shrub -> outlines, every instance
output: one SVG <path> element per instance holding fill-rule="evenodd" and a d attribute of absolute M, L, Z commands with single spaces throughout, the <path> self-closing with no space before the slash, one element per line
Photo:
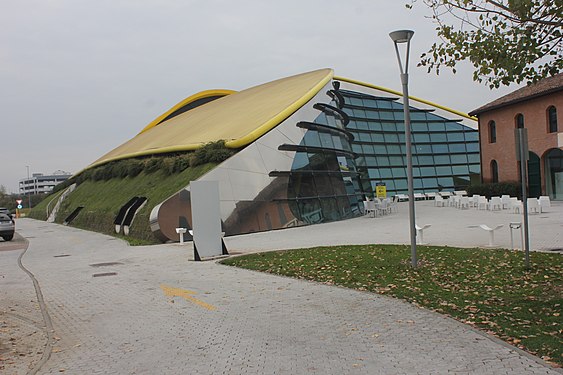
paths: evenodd
<path fill-rule="evenodd" d="M 509 195 L 513 197 L 521 197 L 521 185 L 519 182 L 509 181 L 511 182 L 489 183 L 472 185 L 467 188 L 468 195 L 478 195 L 485 196 L 489 198 L 493 196 Z"/>
<path fill-rule="evenodd" d="M 145 162 L 145 172 L 148 173 L 153 173 L 161 169 L 162 163 L 162 158 L 160 157 L 152 157 Z"/>
<path fill-rule="evenodd" d="M 141 160 L 135 159 L 129 159 L 131 160 L 127 160 L 126 168 L 127 172 L 127 176 L 131 177 L 135 177 L 141 173 L 144 169 L 144 164 Z"/>
<path fill-rule="evenodd" d="M 174 173 L 179 173 L 183 171 L 189 167 L 190 165 L 190 160 L 189 156 L 178 156 L 174 158 L 174 168 L 173 166 Z"/>
<path fill-rule="evenodd" d="M 225 142 L 222 140 L 214 142 L 208 143 L 203 146 L 195 151 L 193 153 L 190 157 L 190 166 L 194 166 L 201 165 L 207 163 L 219 163 L 225 160 L 231 156 L 237 151 L 229 149 L 225 146 Z"/>
<path fill-rule="evenodd" d="M 162 170 L 165 175 L 170 175 L 174 174 L 174 159 L 169 157 L 165 158 L 164 157 L 161 161 L 161 166 L 160 170 Z"/>

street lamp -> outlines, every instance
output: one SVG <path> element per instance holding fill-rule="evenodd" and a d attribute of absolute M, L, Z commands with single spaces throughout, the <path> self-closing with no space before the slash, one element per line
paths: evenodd
<path fill-rule="evenodd" d="M 411 135 L 410 113 L 408 91 L 408 67 L 410 48 L 410 42 L 414 34 L 413 30 L 398 30 L 390 33 L 389 36 L 393 40 L 400 70 L 400 74 L 403 92 L 404 122 L 406 145 L 407 169 L 407 174 L 409 205 L 409 218 L 410 222 L 409 227 L 410 231 L 411 251 L 411 263 L 413 268 L 417 268 L 416 242 L 415 209 L 413 182 L 412 154 Z M 399 44 L 406 43 L 406 57 L 404 67 L 403 67 L 399 50 Z"/>

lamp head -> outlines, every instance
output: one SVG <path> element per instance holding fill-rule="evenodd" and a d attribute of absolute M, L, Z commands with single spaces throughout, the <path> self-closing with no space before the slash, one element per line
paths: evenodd
<path fill-rule="evenodd" d="M 414 35 L 414 31 L 410 30 L 398 30 L 390 33 L 389 34 L 390 38 L 392 39 L 394 43 L 408 43 Z"/>

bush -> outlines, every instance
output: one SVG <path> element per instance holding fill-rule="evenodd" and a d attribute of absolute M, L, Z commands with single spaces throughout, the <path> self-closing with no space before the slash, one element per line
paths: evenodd
<path fill-rule="evenodd" d="M 61 190 L 74 182 L 81 183 L 87 180 L 98 181 L 107 181 L 116 178 L 135 177 L 143 171 L 148 174 L 154 173 L 161 170 L 167 175 L 171 175 L 183 172 L 188 168 L 210 163 L 220 163 L 233 155 L 236 151 L 226 147 L 224 141 L 221 140 L 203 145 L 201 148 L 188 154 L 172 155 L 162 155 L 151 157 L 147 159 L 139 159 L 133 158 L 114 161 L 83 171 L 71 181 L 67 180 L 68 183 L 57 188 L 57 191 Z"/>
<path fill-rule="evenodd" d="M 219 163 L 227 159 L 231 156 L 237 151 L 229 149 L 225 146 L 225 142 L 222 140 L 213 142 L 206 144 L 199 149 L 198 149 L 191 155 L 190 160 L 190 166 L 195 166 L 204 164 L 209 163 Z"/>
<path fill-rule="evenodd" d="M 478 195 L 485 196 L 489 198 L 493 196 L 509 195 L 513 197 L 517 197 L 521 198 L 521 185 L 519 182 L 509 181 L 511 182 L 489 183 L 474 185 L 472 185 L 467 188 L 468 195 Z"/>
<path fill-rule="evenodd" d="M 173 166 L 174 173 L 180 173 L 186 169 L 190 166 L 190 158 L 187 156 L 178 156 L 174 158 L 174 168 Z"/>
<path fill-rule="evenodd" d="M 141 161 L 137 159 L 131 159 L 127 161 L 126 167 L 127 171 L 127 176 L 131 177 L 135 177 L 141 173 L 144 169 L 144 163 Z"/>
<path fill-rule="evenodd" d="M 169 158 L 163 158 L 161 161 L 161 166 L 160 170 L 162 170 L 164 174 L 169 176 L 170 175 L 174 174 L 174 160 L 175 159 L 167 157 Z"/>
<path fill-rule="evenodd" d="M 153 173 L 161 169 L 162 163 L 162 158 L 152 157 L 145 162 L 145 172 L 148 173 Z"/>

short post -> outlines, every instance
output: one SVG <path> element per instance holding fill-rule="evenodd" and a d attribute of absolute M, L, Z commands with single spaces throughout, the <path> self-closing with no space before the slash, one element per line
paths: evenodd
<path fill-rule="evenodd" d="M 424 243 L 423 234 L 424 230 L 432 226 L 430 225 L 432 224 L 426 224 L 421 227 L 417 225 L 415 225 L 418 235 L 417 236 L 419 239 L 419 244 L 426 244 Z"/>
<path fill-rule="evenodd" d="M 520 229 L 521 239 L 521 244 L 523 249 L 523 237 L 522 226 L 521 222 L 510 222 L 509 227 L 510 227 L 511 235 L 511 249 L 514 250 L 514 246 L 513 231 L 516 230 Z"/>
<path fill-rule="evenodd" d="M 488 232 L 489 234 L 489 242 L 488 247 L 494 247 L 494 231 L 499 229 L 503 227 L 503 225 L 499 225 L 493 228 L 491 228 L 484 224 L 480 225 L 480 228 Z"/>
<path fill-rule="evenodd" d="M 184 243 L 184 235 L 187 231 L 187 228 L 176 228 L 176 233 L 180 234 L 179 235 L 180 243 L 182 246 Z"/>

